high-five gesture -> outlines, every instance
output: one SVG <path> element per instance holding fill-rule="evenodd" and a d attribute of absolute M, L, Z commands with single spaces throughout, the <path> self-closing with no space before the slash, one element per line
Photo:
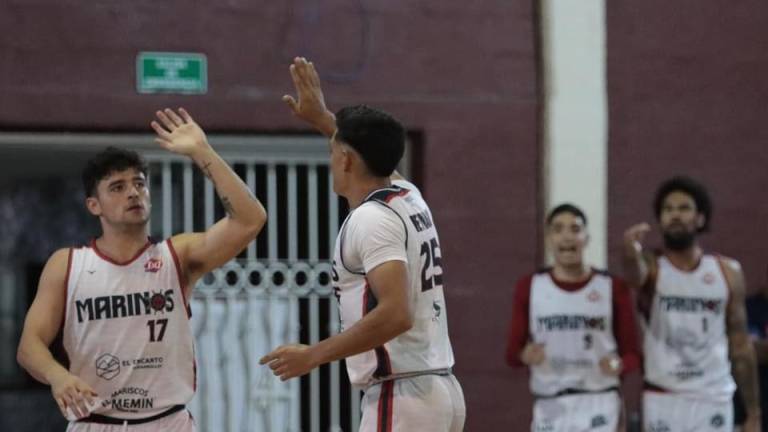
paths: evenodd
<path fill-rule="evenodd" d="M 192 118 L 186 110 L 179 108 L 179 114 L 168 108 L 164 110 L 156 112 L 156 116 L 159 121 L 152 121 L 151 126 L 157 133 L 155 140 L 164 148 L 174 153 L 188 156 L 192 156 L 196 153 L 202 150 L 209 150 L 210 146 L 203 131 Z"/>
<path fill-rule="evenodd" d="M 284 95 L 283 100 L 290 108 L 294 115 L 307 122 L 323 134 L 330 137 L 336 129 L 334 114 L 326 108 L 319 77 L 312 62 L 308 62 L 304 57 L 296 57 L 289 69 L 297 95 L 298 101 L 292 95 Z"/>

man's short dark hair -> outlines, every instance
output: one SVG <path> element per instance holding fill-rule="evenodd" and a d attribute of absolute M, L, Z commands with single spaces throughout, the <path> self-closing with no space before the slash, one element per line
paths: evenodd
<path fill-rule="evenodd" d="M 371 174 L 378 177 L 389 177 L 393 172 L 403 156 L 405 143 L 405 129 L 394 117 L 383 111 L 363 105 L 344 107 L 336 113 L 336 122 L 337 128 L 336 139 L 349 145 L 360 154 Z"/>
<path fill-rule="evenodd" d="M 86 197 L 91 197 L 96 196 L 98 182 L 113 173 L 133 168 L 147 176 L 148 167 L 145 161 L 138 153 L 134 151 L 110 146 L 87 161 L 82 173 L 82 181 Z"/>
<path fill-rule="evenodd" d="M 583 221 L 584 226 L 587 226 L 587 218 L 583 211 L 578 207 L 572 204 L 568 203 L 564 203 L 555 207 L 549 212 L 547 216 L 546 221 L 547 226 L 551 225 L 554 218 L 558 215 L 562 213 L 569 213 L 579 218 Z"/>
<path fill-rule="evenodd" d="M 697 212 L 704 215 L 705 218 L 704 225 L 698 229 L 698 232 L 705 232 L 709 230 L 711 216 L 712 214 L 712 204 L 706 188 L 699 182 L 687 176 L 675 176 L 663 182 L 657 189 L 653 204 L 656 217 L 660 219 L 662 209 L 664 201 L 669 194 L 673 192 L 681 192 L 691 197 L 695 203 Z"/>

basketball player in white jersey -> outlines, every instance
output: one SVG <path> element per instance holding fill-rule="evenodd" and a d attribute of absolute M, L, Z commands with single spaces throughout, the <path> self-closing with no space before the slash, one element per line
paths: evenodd
<path fill-rule="evenodd" d="M 461 387 L 451 372 L 454 358 L 448 334 L 445 298 L 443 293 L 440 242 L 430 210 L 416 187 L 402 178 L 390 179 L 403 154 L 405 134 L 402 125 L 386 113 L 364 106 L 345 107 L 334 116 L 325 106 L 318 76 L 312 64 L 298 57 L 290 69 L 298 95 L 298 102 L 289 96 L 285 98 L 295 114 L 329 137 L 334 191 L 347 199 L 351 210 L 337 237 L 333 265 L 334 288 L 340 303 L 342 332 L 312 346 L 298 345 L 281 346 L 261 359 L 283 380 L 303 375 L 322 364 L 345 358 L 351 383 L 365 389 L 360 432 L 458 432 L 464 428 L 465 408 Z"/>
<path fill-rule="evenodd" d="M 747 432 L 759 431 L 761 417 L 755 356 L 746 325 L 744 276 L 739 263 L 731 258 L 704 252 L 697 239 L 698 234 L 708 231 L 711 215 L 711 203 L 706 189 L 695 180 L 685 177 L 674 177 L 661 184 L 656 193 L 654 209 L 664 241 L 663 250 L 657 253 L 644 252 L 642 242 L 651 228 L 646 222 L 632 226 L 625 233 L 625 261 L 628 281 L 638 288 L 638 298 L 644 321 L 644 359 L 646 388 L 643 399 L 643 422 L 645 432 L 658 431 L 733 431 L 732 395 L 738 385 L 747 409 L 747 420 L 743 430 Z"/>
<path fill-rule="evenodd" d="M 111 147 L 92 158 L 83 171 L 87 210 L 101 221 L 102 235 L 85 247 L 60 249 L 50 257 L 41 276 L 36 296 L 27 315 L 18 351 L 18 361 L 33 377 L 50 386 L 53 396 L 61 411 L 70 421 L 68 431 L 108 432 L 119 431 L 194 431 L 194 423 L 184 406 L 193 396 L 195 389 L 195 365 L 192 336 L 189 321 L 189 300 L 196 281 L 206 273 L 232 259 L 258 234 L 266 220 L 266 212 L 242 181 L 208 144 L 205 134 L 185 110 L 156 112 L 158 121 L 152 121 L 159 145 L 171 152 L 189 157 L 213 183 L 228 215 L 202 233 L 183 233 L 156 244 L 147 238 L 150 204 L 146 164 L 136 152 Z M 52 357 L 48 346 L 61 329 L 70 365 L 68 370 Z"/>
<path fill-rule="evenodd" d="M 628 289 L 621 280 L 585 264 L 583 254 L 589 240 L 586 217 L 581 209 L 571 204 L 562 204 L 551 210 L 546 219 L 546 242 L 553 259 L 553 266 L 520 279 L 516 287 L 507 350 L 507 362 L 514 367 L 530 367 L 530 388 L 535 398 L 531 431 L 565 432 L 578 431 L 618 431 L 622 426 L 622 402 L 619 394 L 620 376 L 637 369 L 640 361 L 633 309 Z"/>

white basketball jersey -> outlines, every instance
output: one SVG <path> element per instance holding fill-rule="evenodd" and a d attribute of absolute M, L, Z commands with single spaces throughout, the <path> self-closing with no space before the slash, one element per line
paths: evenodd
<path fill-rule="evenodd" d="M 595 272 L 585 286 L 575 291 L 567 291 L 559 287 L 553 280 L 549 272 L 541 272 L 532 277 L 530 295 L 529 327 L 533 342 L 544 344 L 546 359 L 544 363 L 531 368 L 531 390 L 534 395 L 550 396 L 566 390 L 599 391 L 618 386 L 618 378 L 604 374 L 599 367 L 600 359 L 618 349 L 613 332 L 613 298 L 612 278 L 605 273 Z"/>
<path fill-rule="evenodd" d="M 374 381 L 394 377 L 398 375 L 450 368 L 455 362 L 448 334 L 446 308 L 443 290 L 440 244 L 430 211 L 415 185 L 399 180 L 390 187 L 372 192 L 361 205 L 350 213 L 341 228 L 336 242 L 334 258 L 334 289 L 339 300 L 342 329 L 352 326 L 376 306 L 377 302 L 366 278 L 366 264 L 372 269 L 378 264 L 393 260 L 405 261 L 409 272 L 409 299 L 414 316 L 413 328 L 373 350 L 347 358 L 346 363 L 351 383 L 363 387 Z M 370 254 L 379 257 L 371 262 Z"/>
<path fill-rule="evenodd" d="M 729 289 L 717 257 L 705 254 L 696 269 L 689 272 L 676 269 L 665 256 L 657 257 L 658 270 L 653 301 L 650 312 L 650 320 L 644 333 L 645 379 L 650 383 L 667 390 L 701 396 L 715 400 L 730 400 L 735 389 L 728 353 L 728 338 L 726 332 L 726 312 L 729 295 Z"/>
<path fill-rule="evenodd" d="M 70 249 L 63 343 L 70 360 L 70 372 L 87 382 L 98 393 L 101 404 L 93 413 L 127 419 L 148 417 L 162 412 L 175 405 L 188 403 L 195 391 L 195 365 L 192 336 L 187 306 L 181 285 L 179 261 L 169 239 L 161 243 L 150 243 L 128 263 L 117 263 L 100 253 L 93 242 L 89 247 Z"/>

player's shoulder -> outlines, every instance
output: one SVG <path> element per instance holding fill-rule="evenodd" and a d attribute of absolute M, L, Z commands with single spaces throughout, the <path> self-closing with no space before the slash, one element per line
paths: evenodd
<path fill-rule="evenodd" d="M 742 268 L 740 262 L 733 258 L 721 254 L 715 253 L 711 254 L 720 264 L 724 270 L 734 272 L 741 272 Z"/>
<path fill-rule="evenodd" d="M 551 267 L 542 267 L 537 269 L 532 272 L 525 274 L 517 280 L 516 285 L 519 286 L 523 286 L 530 285 L 534 278 L 548 275 L 552 269 Z"/>
<path fill-rule="evenodd" d="M 74 248 L 72 247 L 66 247 L 58 249 L 50 255 L 49 260 L 48 258 L 48 263 L 54 265 L 66 265 L 69 260 L 70 255 Z"/>
<path fill-rule="evenodd" d="M 354 225 L 357 224 L 374 222 L 382 218 L 386 218 L 394 216 L 393 209 L 389 208 L 388 203 L 375 200 L 369 200 L 364 202 L 359 206 L 353 210 L 349 218 L 348 224 Z"/>
<path fill-rule="evenodd" d="M 615 282 L 624 282 L 622 278 L 605 268 L 591 267 L 592 274 L 599 277 L 603 277 Z"/>

